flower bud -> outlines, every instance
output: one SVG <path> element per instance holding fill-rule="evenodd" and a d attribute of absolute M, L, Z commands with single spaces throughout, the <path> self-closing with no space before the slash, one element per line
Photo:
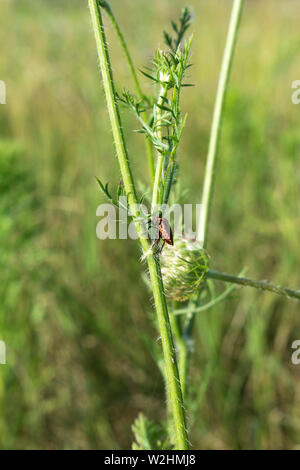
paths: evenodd
<path fill-rule="evenodd" d="M 199 242 L 193 239 L 183 238 L 174 240 L 174 246 L 165 246 L 161 256 L 161 268 L 166 294 L 170 298 L 176 301 L 182 302 L 189 299 L 193 293 L 199 289 L 201 283 L 205 280 L 206 274 L 209 268 L 209 257 Z"/>

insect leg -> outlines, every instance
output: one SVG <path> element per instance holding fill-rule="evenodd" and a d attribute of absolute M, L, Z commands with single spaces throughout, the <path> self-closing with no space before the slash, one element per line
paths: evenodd
<path fill-rule="evenodd" d="M 160 255 L 162 251 L 166 242 L 165 241 L 164 239 L 163 242 L 163 243 L 161 248 L 159 252 Z"/>
<path fill-rule="evenodd" d="M 160 241 L 160 238 L 157 238 L 154 242 L 151 247 L 152 250 L 156 244 Z"/>

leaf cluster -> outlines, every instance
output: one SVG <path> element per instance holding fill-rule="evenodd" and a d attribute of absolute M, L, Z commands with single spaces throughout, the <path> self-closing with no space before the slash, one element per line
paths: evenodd
<path fill-rule="evenodd" d="M 177 50 L 188 28 L 190 27 L 192 19 L 192 15 L 189 9 L 186 6 L 182 11 L 181 15 L 179 19 L 179 24 L 177 24 L 173 21 L 171 21 L 172 30 L 174 35 L 175 32 L 175 37 L 173 37 L 165 31 L 163 32 L 164 36 L 165 42 L 168 46 L 173 52 Z"/>

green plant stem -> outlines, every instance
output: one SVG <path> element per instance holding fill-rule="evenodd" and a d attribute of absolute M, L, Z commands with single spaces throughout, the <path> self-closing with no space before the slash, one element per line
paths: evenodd
<path fill-rule="evenodd" d="M 246 286 L 251 287 L 262 290 L 269 291 L 282 296 L 300 299 L 300 290 L 293 290 L 289 288 L 275 285 L 264 280 L 258 281 L 253 280 L 248 278 L 236 276 L 221 272 L 210 269 L 207 273 L 207 278 L 223 281 L 240 285 L 241 286 Z"/>
<path fill-rule="evenodd" d="M 219 143 L 221 126 L 224 108 L 224 105 L 228 84 L 231 69 L 239 27 L 243 4 L 243 0 L 234 0 L 232 10 L 230 22 L 223 58 L 214 110 L 207 157 L 204 182 L 202 197 L 202 206 L 201 223 L 199 224 L 198 239 L 202 241 L 206 247 L 210 208 L 212 198 L 214 181 L 215 169 Z"/>
<path fill-rule="evenodd" d="M 192 332 L 195 318 L 196 306 L 198 303 L 198 295 L 190 301 L 187 309 L 185 309 L 185 317 L 183 323 L 177 315 L 178 310 L 175 308 L 179 306 L 179 302 L 175 302 L 173 306 L 173 310 L 171 312 L 170 318 L 172 330 L 174 334 L 178 351 L 179 372 L 181 381 L 182 391 L 185 400 L 187 393 L 187 387 L 189 364 L 189 360 L 191 352 Z"/>
<path fill-rule="evenodd" d="M 89 0 L 89 6 L 103 81 L 104 88 L 111 125 L 118 159 L 125 190 L 126 192 L 131 213 L 135 221 L 136 228 L 142 248 L 148 254 L 147 259 L 157 316 L 158 322 L 158 326 L 161 338 L 166 372 L 167 381 L 172 407 L 175 431 L 176 435 L 176 449 L 181 450 L 185 450 L 189 447 L 187 434 L 184 408 L 176 357 L 171 330 L 167 306 L 163 286 L 159 262 L 149 250 L 150 246 L 148 239 L 144 238 L 142 225 L 139 221 L 139 216 L 136 193 L 123 133 L 119 111 L 116 102 L 114 84 L 101 12 L 98 0 Z"/>
<path fill-rule="evenodd" d="M 207 303 L 193 308 L 190 305 L 186 308 L 172 310 L 171 316 L 186 315 L 191 313 L 189 312 L 197 313 L 205 311 L 213 307 L 227 298 L 235 289 L 236 291 L 238 285 L 242 286 L 251 287 L 272 292 L 279 295 L 292 298 L 300 299 L 300 290 L 293 290 L 289 288 L 275 285 L 264 280 L 262 281 L 256 281 L 240 276 L 229 275 L 229 274 L 213 270 L 209 270 L 206 277 L 211 279 L 223 281 L 232 284 L 223 292 L 218 296 Z"/>
<path fill-rule="evenodd" d="M 150 137 L 146 137 L 145 143 L 146 141 L 146 147 L 148 163 L 148 168 L 151 184 L 152 188 L 154 184 L 155 172 L 154 166 L 153 149 L 152 144 L 149 138 Z"/>
<path fill-rule="evenodd" d="M 172 311 L 171 314 L 176 315 L 174 316 L 181 315 L 185 315 L 190 313 L 191 309 L 193 313 L 197 313 L 208 310 L 209 309 L 213 307 L 227 298 L 237 287 L 236 285 L 232 285 L 229 287 L 217 297 L 203 305 L 197 306 L 199 307 L 194 307 L 194 308 L 189 304 L 188 308 L 178 309 Z"/>
<path fill-rule="evenodd" d="M 165 157 L 162 153 L 158 152 L 156 169 L 155 172 L 155 176 L 153 188 L 152 203 L 152 211 L 154 211 L 157 206 L 161 203 L 161 184 L 163 168 L 164 161 Z M 167 94 L 167 86 L 162 85 L 159 92 L 158 102 L 159 106 L 164 104 L 164 99 Z M 163 126 L 159 125 L 156 134 L 160 141 L 162 141 L 162 127 Z M 157 107 L 157 121 L 159 122 L 161 118 L 162 114 L 161 108 Z"/>
<path fill-rule="evenodd" d="M 184 400 L 186 396 L 186 386 L 187 370 L 188 350 L 187 345 L 184 339 L 183 334 L 180 323 L 180 319 L 176 316 L 171 313 L 170 318 L 171 325 L 173 336 L 174 334 L 177 349 L 178 363 L 179 373 L 183 398 Z"/>
<path fill-rule="evenodd" d="M 128 64 L 130 70 L 137 94 L 140 99 L 144 99 L 144 94 L 141 87 L 136 71 L 135 67 L 126 42 L 112 9 L 110 5 L 107 1 L 100 1 L 100 5 L 105 9 L 108 15 L 115 30 Z M 153 148 L 150 140 L 146 137 L 145 144 L 146 142 L 146 147 L 148 162 L 148 167 L 150 178 L 152 187 L 154 183 L 154 178 L 155 172 L 154 165 Z"/>

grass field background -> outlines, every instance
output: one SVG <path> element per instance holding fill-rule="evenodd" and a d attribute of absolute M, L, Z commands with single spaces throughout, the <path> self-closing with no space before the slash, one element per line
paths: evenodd
<path fill-rule="evenodd" d="M 144 270 L 137 244 L 132 241 L 99 241 L 96 237 L 96 208 L 103 200 L 94 180 L 95 175 L 117 187 L 119 175 L 97 62 L 94 40 L 86 0 L 0 0 L 0 77 L 7 85 L 7 104 L 0 107 L 0 337 L 7 344 L 7 365 L 0 365 L 0 445 L 1 449 L 24 448 L 130 448 L 132 439 L 130 427 L 140 410 L 151 418 L 160 418 L 165 409 L 163 383 L 154 359 L 153 346 L 157 339 L 151 300 L 140 275 Z M 300 107 L 291 103 L 292 81 L 300 78 L 299 2 L 294 0 L 247 0 L 245 6 L 225 111 L 208 248 L 214 268 L 237 274 L 245 266 L 249 276 L 299 288 L 300 192 Z M 234 298 L 197 316 L 190 378 L 192 383 L 188 403 L 192 448 L 300 448 L 300 367 L 291 364 L 291 343 L 300 337 L 299 319 L 300 303 L 250 289 L 240 289 Z M 216 88 L 231 6 L 230 0 L 189 0 L 195 15 L 193 26 L 194 39 L 190 80 L 195 86 L 184 91 L 183 109 L 189 114 L 183 143 L 180 149 L 180 168 L 190 203 L 200 203 L 205 159 Z M 149 62 L 154 49 L 163 45 L 162 32 L 186 4 L 183 0 L 111 0 L 113 7 L 127 38 L 135 63 L 141 68 Z M 131 158 L 141 181 L 145 182 L 147 163 L 142 138 L 131 131 L 137 127 L 134 120 L 123 115 Z M 106 20 L 115 77 L 119 87 L 133 89 L 127 67 L 112 29 Z M 152 86 L 140 76 L 146 90 Z"/>

